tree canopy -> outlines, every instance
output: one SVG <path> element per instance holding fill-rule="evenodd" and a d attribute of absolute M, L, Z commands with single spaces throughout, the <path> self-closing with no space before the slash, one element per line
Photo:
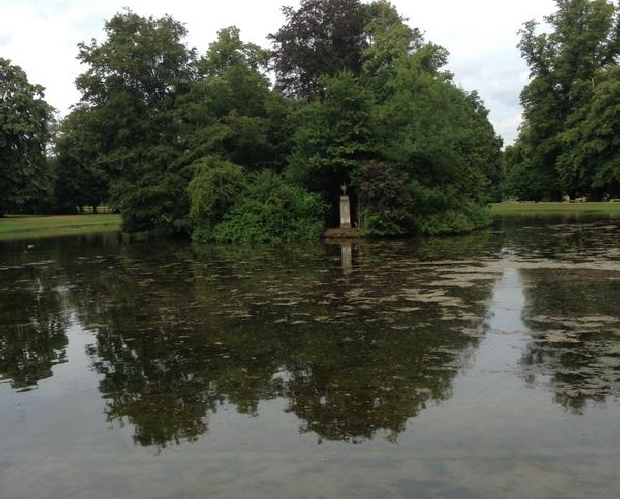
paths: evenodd
<path fill-rule="evenodd" d="M 452 75 L 443 69 L 447 58 L 447 50 L 425 40 L 419 30 L 410 28 L 390 3 L 380 0 L 366 6 L 366 39 L 371 41 L 361 51 L 361 71 L 357 74 L 347 69 L 319 79 L 322 94 L 303 107 L 288 171 L 292 178 L 310 189 L 322 191 L 333 207 L 339 194 L 338 186 L 343 183 L 353 185 L 352 195 L 359 207 L 357 215 L 367 232 L 379 234 L 405 234 L 413 232 L 450 232 L 473 228 L 483 222 L 483 216 L 470 221 L 474 206 L 481 206 L 498 196 L 501 165 L 501 141 L 488 121 L 487 112 L 476 93 L 466 93 L 452 82 Z M 438 214 L 457 213 L 454 223 L 444 223 Z"/>
<path fill-rule="evenodd" d="M 300 7 L 296 10 L 291 7 L 282 7 L 287 22 L 276 33 L 268 35 L 273 45 L 271 59 L 276 78 L 276 87 L 286 95 L 307 99 L 321 90 L 319 79 L 322 75 L 333 76 L 340 71 L 348 70 L 356 74 L 361 70 L 362 64 L 361 53 L 367 45 L 364 29 L 368 20 L 366 7 L 358 0 L 301 0 Z"/>
<path fill-rule="evenodd" d="M 616 163 L 620 102 L 615 88 L 620 54 L 620 11 L 618 6 L 607 0 L 556 0 L 556 12 L 544 18 L 550 32 L 539 32 L 539 24 L 533 20 L 524 24 L 519 45 L 523 58 L 530 68 L 531 79 L 520 94 L 524 110 L 522 127 L 517 142 L 507 155 L 508 184 L 512 194 L 529 199 L 558 199 L 563 196 L 598 198 L 620 195 Z"/>
<path fill-rule="evenodd" d="M 109 186 L 108 174 L 102 165 L 98 156 L 99 147 L 97 142 L 99 138 L 89 126 L 92 111 L 84 106 L 78 106 L 62 121 L 58 136 L 55 141 L 55 156 L 56 172 L 55 185 L 56 207 L 59 212 L 71 212 L 81 209 L 86 206 L 91 206 L 94 210 L 108 198 Z"/>
<path fill-rule="evenodd" d="M 336 224 L 341 183 L 349 186 L 354 218 L 368 234 L 436 233 L 469 230 L 486 223 L 485 204 L 498 197 L 501 174 L 501 141 L 488 120 L 488 113 L 477 93 L 458 88 L 446 68 L 448 50 L 429 41 L 385 0 L 363 3 L 357 0 L 302 0 L 298 8 L 284 7 L 285 24 L 270 37 L 271 51 L 242 40 L 238 27 L 224 27 L 203 53 L 186 45 L 187 28 L 170 17 L 143 17 L 125 8 L 104 24 L 105 39 L 79 44 L 78 58 L 86 68 L 75 82 L 83 97 L 63 121 L 54 147 L 54 182 L 58 209 L 69 209 L 106 202 L 121 212 L 126 231 L 155 230 L 191 234 L 197 241 L 281 241 L 317 237 L 325 225 Z"/>
<path fill-rule="evenodd" d="M 41 196 L 45 190 L 46 149 L 51 137 L 51 128 L 53 117 L 53 109 L 44 99 L 44 87 L 29 83 L 26 73 L 18 66 L 11 64 L 11 60 L 0 58 L 0 215 L 10 211 L 19 211 L 24 204 Z"/>
<path fill-rule="evenodd" d="M 82 103 L 89 111 L 91 130 L 98 135 L 97 163 L 111 176 L 111 201 L 122 213 L 124 226 L 131 230 L 165 229 L 176 230 L 188 211 L 186 188 L 188 179 L 184 177 L 177 161 L 183 150 L 176 104 L 181 96 L 188 93 L 196 72 L 196 54 L 183 43 L 187 32 L 183 25 L 168 16 L 158 19 L 141 17 L 129 10 L 124 10 L 105 23 L 106 40 L 101 43 L 94 41 L 79 44 L 79 60 L 89 68 L 76 79 L 77 88 L 82 92 Z"/>

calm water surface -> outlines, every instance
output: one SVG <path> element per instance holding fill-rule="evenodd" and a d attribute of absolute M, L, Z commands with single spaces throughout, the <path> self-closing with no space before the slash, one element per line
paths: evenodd
<path fill-rule="evenodd" d="M 617 498 L 620 487 L 620 221 L 586 219 L 557 221 L 528 219 L 498 223 L 492 230 L 459 238 L 245 249 L 216 247 L 198 250 L 180 242 L 129 239 L 118 234 L 0 243 L 0 498 L 17 498 L 349 498 Z"/>

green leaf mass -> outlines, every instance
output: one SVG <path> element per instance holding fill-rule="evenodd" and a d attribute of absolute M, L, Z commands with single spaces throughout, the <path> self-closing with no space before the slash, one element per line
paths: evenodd
<path fill-rule="evenodd" d="M 52 149 L 45 150 L 52 124 L 40 88 L 26 83 L 23 72 L 8 73 L 34 112 L 20 115 L 5 89 L 0 107 L 3 117 L 1 187 L 10 194 L 5 209 L 37 194 L 35 178 L 47 181 L 46 200 L 58 211 L 81 211 L 84 207 L 105 204 L 121 213 L 126 231 L 154 230 L 190 236 L 196 241 L 259 243 L 320 237 L 325 228 L 339 225 L 339 199 L 344 185 L 350 198 L 354 226 L 371 235 L 434 234 L 472 230 L 488 222 L 485 205 L 502 197 L 503 174 L 502 143 L 488 120 L 488 113 L 477 93 L 461 90 L 445 68 L 449 51 L 429 41 L 385 0 L 363 3 L 358 0 L 301 0 L 298 8 L 284 7 L 285 24 L 270 36 L 270 50 L 243 41 L 238 27 L 224 27 L 203 53 L 186 45 L 186 27 L 170 17 L 143 17 L 125 8 L 104 24 L 104 40 L 79 43 L 78 58 L 86 70 L 75 80 L 82 97 L 58 128 Z M 588 140 L 588 151 L 598 151 L 601 168 L 591 181 L 605 186 L 617 178 L 612 149 L 599 140 L 614 136 L 613 129 L 583 128 L 576 122 L 574 131 L 553 140 Z M 618 93 L 611 79 L 595 91 L 601 110 Z M 36 175 L 37 169 L 46 169 L 48 177 Z M 9 138 L 15 128 L 20 140 Z"/>

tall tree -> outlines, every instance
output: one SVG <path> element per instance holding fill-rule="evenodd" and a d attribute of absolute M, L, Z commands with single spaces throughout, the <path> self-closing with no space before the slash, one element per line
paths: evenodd
<path fill-rule="evenodd" d="M 183 128 L 186 141 L 185 161 L 194 161 L 209 155 L 217 155 L 252 170 L 270 161 L 271 147 L 267 135 L 267 109 L 271 96 L 269 80 L 264 72 L 268 55 L 258 45 L 241 41 L 239 29 L 234 26 L 219 30 L 217 40 L 210 44 L 206 54 L 198 62 L 198 78 L 192 86 L 191 92 L 185 97 L 179 111 L 179 118 L 184 124 Z"/>
<path fill-rule="evenodd" d="M 183 151 L 179 133 L 180 124 L 176 112 L 179 97 L 188 92 L 195 75 L 195 52 L 187 48 L 183 40 L 187 33 L 185 27 L 168 16 L 158 19 L 141 17 L 129 10 L 124 10 L 105 23 L 106 40 L 102 43 L 92 40 L 90 44 L 80 43 L 78 59 L 89 68 L 76 79 L 77 87 L 82 93 L 82 103 L 91 110 L 91 126 L 99 134 L 100 162 L 112 177 L 112 201 L 121 211 L 125 228 L 132 230 L 145 230 L 155 228 L 178 230 L 182 227 L 189 209 L 186 188 L 188 180 L 178 166 L 178 160 Z"/>
<path fill-rule="evenodd" d="M 558 198 L 565 193 L 573 196 L 591 194 L 593 190 L 591 180 L 596 173 L 583 171 L 576 175 L 570 171 L 575 166 L 574 162 L 559 159 L 567 147 L 582 147 L 574 141 L 578 133 L 574 131 L 566 135 L 567 131 L 577 123 L 576 116 L 582 116 L 592 103 L 593 91 L 597 84 L 597 80 L 609 67 L 617 65 L 620 54 L 620 24 L 617 6 L 606 0 L 556 0 L 556 12 L 544 18 L 551 30 L 547 33 L 538 33 L 538 24 L 534 21 L 526 22 L 521 32 L 520 51 L 530 68 L 531 81 L 521 92 L 521 101 L 524 109 L 522 130 L 527 131 L 518 141 L 527 141 L 527 147 L 523 147 L 522 151 L 528 150 L 529 156 L 524 158 L 540 184 L 528 197 L 535 199 L 546 198 Z"/>
<path fill-rule="evenodd" d="M 479 223 L 470 221 L 461 211 L 478 207 L 497 195 L 501 173 L 501 143 L 488 120 L 488 113 L 476 93 L 468 94 L 454 85 L 451 74 L 443 69 L 447 59 L 447 50 L 425 40 L 419 30 L 410 28 L 390 3 L 380 0 L 366 6 L 365 41 L 360 53 L 362 68 L 358 75 L 349 70 L 318 78 L 319 95 L 302 108 L 288 171 L 290 177 L 312 190 L 322 191 L 335 206 L 340 184 L 353 182 L 352 199 L 360 203 L 366 229 L 377 234 L 403 234 L 418 230 L 441 232 L 471 228 Z M 456 212 L 450 224 L 433 227 L 443 212 Z M 423 217 L 434 217 L 432 223 L 425 222 Z"/>
<path fill-rule="evenodd" d="M 501 170 L 500 159 L 501 142 L 488 120 L 488 113 L 476 92 L 467 93 L 452 83 L 452 74 L 444 69 L 449 54 L 446 49 L 426 40 L 418 29 L 410 28 L 392 5 L 384 0 L 379 0 L 368 5 L 370 21 L 366 28 L 369 35 L 370 45 L 364 52 L 364 79 L 367 86 L 373 89 L 376 101 L 373 111 L 375 130 L 373 135 L 377 156 L 385 164 L 381 169 L 377 164 L 363 170 L 372 176 L 380 174 L 385 186 L 396 185 L 396 178 L 401 183 L 403 172 L 412 187 L 404 194 L 413 197 L 408 201 L 402 200 L 403 205 L 414 205 L 417 214 L 439 212 L 467 205 L 484 203 L 497 195 Z M 368 185 L 362 174 L 358 179 L 361 184 Z"/>
<path fill-rule="evenodd" d="M 274 34 L 268 35 L 273 45 L 271 55 L 273 68 L 276 76 L 276 87 L 286 95 L 304 99 L 311 97 L 322 89 L 318 78 L 323 75 L 334 76 L 340 71 L 348 70 L 358 75 L 362 66 L 361 54 L 367 43 L 364 31 L 367 20 L 366 10 L 359 0 L 301 0 L 300 8 L 296 10 L 291 7 L 282 7 L 287 22 Z"/>
<path fill-rule="evenodd" d="M 48 176 L 44 173 L 47 167 L 46 148 L 50 138 L 53 108 L 44 100 L 44 90 L 42 86 L 29 83 L 26 73 L 18 66 L 12 64 L 8 59 L 0 58 L 0 216 L 10 210 L 18 210 L 27 202 L 35 199 L 46 189 L 45 180 Z"/>
<path fill-rule="evenodd" d="M 426 71 L 414 55 L 398 61 L 381 93 L 383 102 L 375 107 L 375 139 L 378 156 L 384 164 L 382 171 L 376 168 L 363 170 L 357 180 L 360 185 L 369 185 L 365 173 L 373 175 L 380 171 L 383 184 L 387 186 L 403 183 L 409 187 L 401 191 L 401 205 L 410 207 L 416 219 L 415 229 L 424 232 L 445 232 L 474 228 L 479 222 L 466 220 L 478 207 L 490 201 L 498 187 L 501 168 L 501 143 L 488 120 L 486 110 L 475 93 L 469 94 L 453 84 L 448 74 Z M 394 221 L 390 215 L 380 218 L 372 216 L 381 232 L 391 229 Z M 446 213 L 454 213 L 453 220 L 446 226 L 442 220 L 450 220 Z M 366 202 L 362 194 L 362 204 L 372 211 L 373 205 Z M 409 218 L 400 215 L 399 220 L 409 223 Z M 411 231 L 410 227 L 404 226 L 404 232 Z M 373 192 L 375 200 L 380 196 Z"/>
<path fill-rule="evenodd" d="M 564 185 L 572 186 L 573 191 L 579 194 L 589 194 L 591 198 L 620 197 L 620 67 L 614 66 L 598 72 L 593 82 L 584 83 L 588 88 L 583 90 L 590 95 L 588 104 L 581 107 L 572 114 L 567 121 L 566 128 L 561 138 L 565 147 L 558 159 L 558 168 Z"/>
<path fill-rule="evenodd" d="M 360 160 L 367 159 L 371 152 L 372 129 L 370 121 L 371 117 L 372 96 L 360 85 L 357 78 L 350 71 L 344 71 L 333 77 L 325 77 L 318 79 L 323 87 L 323 98 L 307 104 L 301 110 L 297 119 L 298 127 L 295 136 L 295 148 L 289 162 L 289 175 L 298 182 L 313 190 L 320 191 L 333 201 L 340 193 L 339 185 L 350 182 L 352 172 Z"/>
<path fill-rule="evenodd" d="M 407 19 L 402 17 L 391 3 L 386 0 L 377 0 L 366 5 L 368 23 L 365 27 L 367 45 L 362 52 L 364 69 L 366 74 L 377 77 L 383 74 L 387 76 L 394 69 L 394 65 L 405 56 L 410 56 L 414 58 L 421 69 L 433 73 L 439 72 L 447 63 L 448 52 L 445 48 L 425 40 L 422 32 L 417 28 L 410 27 L 407 23 Z M 386 80 L 379 78 L 378 82 L 384 84 Z"/>
<path fill-rule="evenodd" d="M 89 126 L 92 112 L 88 107 L 78 106 L 61 122 L 60 131 L 54 143 L 56 166 L 55 196 L 58 210 L 64 212 L 81 211 L 84 206 L 92 206 L 94 211 L 103 202 L 108 200 L 109 194 L 109 183 L 108 174 L 100 164 L 98 155 L 99 147 L 96 141 L 98 137 Z"/>

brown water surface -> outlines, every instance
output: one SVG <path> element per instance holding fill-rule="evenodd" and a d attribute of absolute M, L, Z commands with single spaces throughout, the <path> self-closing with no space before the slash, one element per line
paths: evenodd
<path fill-rule="evenodd" d="M 299 498 L 376 497 L 491 498 L 616 498 L 620 487 L 620 220 L 564 219 L 505 220 L 486 232 L 451 238 L 242 249 L 231 247 L 192 248 L 187 243 L 131 238 L 116 233 L 0 244 L 0 498 Z"/>

